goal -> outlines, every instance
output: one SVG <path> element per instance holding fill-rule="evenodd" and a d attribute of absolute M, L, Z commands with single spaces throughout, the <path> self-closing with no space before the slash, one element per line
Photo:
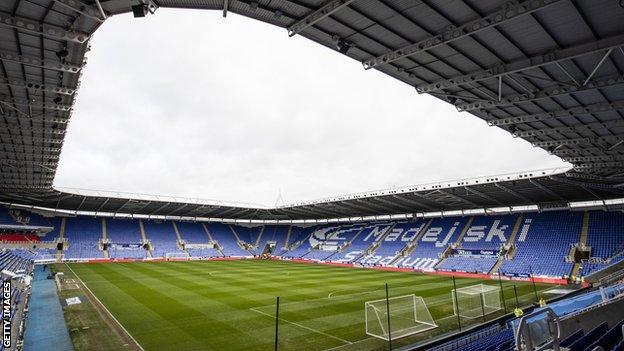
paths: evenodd
<path fill-rule="evenodd" d="M 454 310 L 454 314 L 467 318 L 477 318 L 501 310 L 500 288 L 499 287 L 481 284 L 451 290 Z"/>
<path fill-rule="evenodd" d="M 423 332 L 437 327 L 422 297 L 412 294 L 403 296 L 364 302 L 365 304 L 366 334 L 375 337 L 385 340 L 396 339 Z M 388 319 L 388 307 L 390 312 Z"/>
<path fill-rule="evenodd" d="M 189 254 L 185 252 L 180 253 L 172 252 L 170 253 L 165 253 L 165 258 L 169 259 L 172 258 L 184 258 L 188 259 L 189 258 Z"/>

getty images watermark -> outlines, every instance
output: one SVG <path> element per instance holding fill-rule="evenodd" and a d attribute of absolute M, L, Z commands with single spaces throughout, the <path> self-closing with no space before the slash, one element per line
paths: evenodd
<path fill-rule="evenodd" d="M 11 322 L 11 280 L 3 280 L 2 295 L 2 331 L 3 335 L 2 340 L 2 344 L 3 348 L 7 348 L 11 347 L 11 343 L 12 339 L 11 334 L 12 327 Z"/>

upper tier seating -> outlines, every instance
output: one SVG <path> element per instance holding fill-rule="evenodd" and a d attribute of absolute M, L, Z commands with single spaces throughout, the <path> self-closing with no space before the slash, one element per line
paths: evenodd
<path fill-rule="evenodd" d="M 358 257 L 362 256 L 369 247 L 374 243 L 381 240 L 386 231 L 390 229 L 391 224 L 385 223 L 379 224 L 358 224 L 336 230 L 332 232 L 328 238 L 329 241 L 334 242 L 336 247 L 339 248 L 348 245 L 343 251 L 331 257 L 331 261 L 344 262 L 354 262 Z"/>
<path fill-rule="evenodd" d="M 435 264 L 439 261 L 439 257 L 448 246 L 456 242 L 460 235 L 463 228 L 468 220 L 468 217 L 450 217 L 448 218 L 437 218 L 432 221 L 430 226 L 422 235 L 418 241 L 416 247 L 411 254 L 398 260 L 397 265 L 401 267 L 421 269 L 425 270 L 432 269 Z"/>
<path fill-rule="evenodd" d="M 211 243 L 205 228 L 204 230 L 204 224 L 192 222 L 176 222 L 176 224 L 182 240 L 189 244 L 200 244 L 207 245 Z M 211 248 L 189 249 L 187 246 L 186 251 L 193 257 L 219 257 L 223 256 L 218 250 Z"/>
<path fill-rule="evenodd" d="M 419 220 L 412 222 L 399 222 L 395 224 L 390 231 L 381 242 L 381 244 L 372 254 L 362 258 L 359 262 L 365 265 L 388 265 L 406 245 L 413 241 L 424 226 L 426 221 Z"/>
<path fill-rule="evenodd" d="M 525 215 L 524 224 L 516 238 L 517 251 L 513 260 L 504 261 L 499 270 L 505 274 L 514 274 L 529 275 L 532 271 L 534 275 L 538 275 L 558 277 L 567 276 L 571 273 L 573 264 L 565 261 L 571 245 L 579 241 L 580 236 L 583 213 L 562 211 L 546 213 L 530 213 Z"/>
<path fill-rule="evenodd" d="M 99 242 L 102 237 L 102 219 L 98 218 L 83 216 L 77 217 L 67 217 L 66 221 L 64 237 L 68 239 L 69 245 L 68 249 L 64 253 L 64 257 L 69 259 L 88 258 L 104 258 L 103 252 L 98 249 Z"/>
<path fill-rule="evenodd" d="M 239 247 L 238 243 L 236 241 L 236 237 L 232 231 L 231 227 L 227 224 L 221 223 L 206 223 L 206 226 L 213 240 L 217 241 L 221 247 L 224 255 L 227 256 L 250 256 L 251 253 Z"/>
<path fill-rule="evenodd" d="M 604 268 L 610 265 L 624 260 L 624 214 L 619 212 L 591 211 L 590 213 L 587 243 L 591 248 L 591 263 L 584 263 L 582 266 L 582 275 L 588 275 Z"/>
<path fill-rule="evenodd" d="M 166 221 L 143 220 L 143 225 L 146 236 L 147 239 L 151 241 L 152 247 L 152 257 L 166 257 L 166 253 L 182 253 L 183 251 L 179 250 L 177 246 L 177 237 L 172 222 Z"/>
<path fill-rule="evenodd" d="M 461 242 L 461 248 L 467 249 L 498 250 L 501 245 L 508 243 L 515 224 L 519 215 L 506 215 L 504 216 L 476 216 L 467 231 Z"/>
<path fill-rule="evenodd" d="M 193 257 L 249 256 L 263 254 L 269 242 L 274 245 L 271 255 L 294 259 L 298 258 L 369 265 L 385 265 L 422 270 L 444 270 L 486 273 L 495 268 L 497 251 L 510 240 L 513 229 L 520 215 L 474 216 L 470 225 L 466 226 L 471 217 L 421 218 L 412 221 L 384 222 L 332 223 L 317 225 L 298 224 L 286 225 L 241 225 L 211 222 L 175 222 L 181 239 L 186 243 L 186 250 L 179 250 L 173 221 L 143 220 L 146 238 L 152 245 L 153 257 L 163 257 L 170 253 L 189 254 Z M 515 240 L 515 252 L 512 259 L 503 261 L 499 268 L 503 274 L 528 276 L 532 270 L 536 276 L 565 277 L 571 274 L 573 263 L 565 261 L 571 246 L 580 240 L 583 212 L 524 213 Z M 581 274 L 586 274 L 624 260 L 624 214 L 617 212 L 591 211 L 587 241 L 592 248 L 592 260 L 582 264 Z M 69 245 L 63 256 L 69 259 L 104 258 L 104 253 L 97 247 L 102 236 L 102 218 L 81 216 L 66 218 L 65 235 Z M 106 218 L 108 240 L 111 244 L 107 250 L 111 258 L 144 258 L 148 251 L 139 246 L 142 242 L 139 219 Z M 42 239 L 48 241 L 60 236 L 61 218 L 46 218 L 20 209 L 19 217 L 38 224 L 50 224 L 54 229 Z M 0 207 L 0 218 L 11 221 L 12 216 L 5 207 Z M 5 240 L 14 238 L 32 245 L 22 237 L 4 236 Z M 222 251 L 210 246 L 217 242 Z M 28 240 L 35 241 L 40 237 L 28 236 Z M 454 244 L 459 244 L 459 252 L 452 249 Z M 440 263 L 443 252 L 447 258 Z M 404 258 L 400 252 L 410 252 Z M 374 249 L 366 256 L 368 248 Z M 493 255 L 482 253 L 485 249 Z"/>
<path fill-rule="evenodd" d="M 106 226 L 107 238 L 111 244 L 108 248 L 109 257 L 121 259 L 130 258 L 139 259 L 147 257 L 147 251 L 141 246 L 142 240 L 140 229 L 139 221 L 135 219 L 124 219 L 112 218 L 110 219 L 106 219 Z"/>
<path fill-rule="evenodd" d="M 272 254 L 275 255 L 283 250 L 284 245 L 286 244 L 286 240 L 288 232 L 291 228 L 290 226 L 266 225 L 256 248 L 254 252 L 258 255 L 262 254 L 265 248 L 268 243 L 275 243 L 274 249 Z"/>
<path fill-rule="evenodd" d="M 11 224 L 18 224 L 10 213 L 8 208 L 2 205 L 0 205 L 0 224 L 6 224 L 4 225 Z"/>

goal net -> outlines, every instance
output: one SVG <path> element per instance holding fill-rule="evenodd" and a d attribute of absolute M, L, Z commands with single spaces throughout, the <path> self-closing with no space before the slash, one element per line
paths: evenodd
<path fill-rule="evenodd" d="M 423 332 L 437 327 L 422 297 L 413 295 L 408 295 L 365 302 L 366 334 L 375 337 L 385 340 L 396 339 Z"/>
<path fill-rule="evenodd" d="M 169 253 L 165 253 L 165 258 L 169 259 L 170 258 L 189 258 L 189 254 L 185 252 L 181 252 L 177 253 L 175 252 L 171 252 Z"/>
<path fill-rule="evenodd" d="M 481 284 L 451 290 L 454 310 L 454 314 L 467 318 L 477 318 L 497 311 L 501 309 L 500 289 L 496 286 L 492 286 Z"/>

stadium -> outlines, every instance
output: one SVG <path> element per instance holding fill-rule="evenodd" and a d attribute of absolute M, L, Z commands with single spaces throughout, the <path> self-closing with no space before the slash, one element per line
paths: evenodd
<path fill-rule="evenodd" d="M 322 351 L 373 350 L 573 350 L 624 350 L 624 1 L 611 0 L 0 0 L 0 267 L 3 280 L 3 350 L 318 350 Z M 270 206 L 179 197 L 59 188 L 54 186 L 69 123 L 84 117 L 73 114 L 92 37 L 113 16 L 152 17 L 167 9 L 214 10 L 224 17 L 240 16 L 271 25 L 271 29 L 318 46 L 346 61 L 360 63 L 363 76 L 372 70 L 455 108 L 464 118 L 484 120 L 483 130 L 493 127 L 567 162 L 570 166 L 437 182 Z"/>

